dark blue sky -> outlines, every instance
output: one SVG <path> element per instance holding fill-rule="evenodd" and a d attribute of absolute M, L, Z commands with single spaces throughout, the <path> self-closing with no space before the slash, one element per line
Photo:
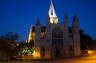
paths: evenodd
<path fill-rule="evenodd" d="M 47 14 L 49 9 L 50 4 L 50 0 L 0 0 L 0 35 L 4 35 L 5 33 L 10 32 L 18 33 L 20 35 L 20 39 L 18 40 L 25 40 L 27 39 L 31 23 L 33 25 L 34 25 L 36 21 L 36 19 L 40 18 L 42 25 L 45 25 L 46 19 Z M 96 0 L 53 0 L 53 5 L 54 3 L 55 10 L 59 19 L 59 22 L 62 23 L 63 21 L 63 16 L 65 12 L 68 14 L 69 20 L 69 26 L 73 25 L 72 24 L 73 15 L 76 14 L 77 14 L 77 15 L 79 19 L 80 28 L 85 30 L 86 34 L 88 34 L 92 37 L 94 38 L 92 39 L 96 39 Z"/>

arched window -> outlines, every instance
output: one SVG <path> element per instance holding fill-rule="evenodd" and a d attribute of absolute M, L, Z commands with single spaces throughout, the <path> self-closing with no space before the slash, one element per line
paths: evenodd
<path fill-rule="evenodd" d="M 61 29 L 57 28 L 55 28 L 54 30 L 53 28 L 52 35 L 52 45 L 60 46 L 63 45 L 63 31 Z"/>

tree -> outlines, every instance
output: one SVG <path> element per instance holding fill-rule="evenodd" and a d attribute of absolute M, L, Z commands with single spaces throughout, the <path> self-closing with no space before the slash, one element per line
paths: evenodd
<path fill-rule="evenodd" d="M 92 40 L 92 38 L 87 34 L 85 34 L 83 30 L 80 30 L 80 39 L 81 49 L 82 51 L 88 49 L 89 46 Z"/>
<path fill-rule="evenodd" d="M 26 44 L 28 45 L 23 45 L 25 46 L 21 47 L 18 53 L 18 55 L 23 56 L 28 56 L 33 55 L 34 47 L 30 46 L 32 45 Z"/>
<path fill-rule="evenodd" d="M 4 60 L 7 59 L 12 56 L 14 49 L 11 45 L 10 42 L 11 41 L 5 40 L 0 39 L 0 60 Z"/>
<path fill-rule="evenodd" d="M 19 39 L 17 38 L 19 37 L 18 34 L 16 34 L 12 32 L 9 32 L 7 33 L 3 36 L 0 37 L 0 38 L 5 40 L 9 40 L 13 42 Z"/>
<path fill-rule="evenodd" d="M 22 56 L 28 56 L 33 55 L 34 49 L 34 44 L 33 43 L 29 43 L 21 42 L 17 48 L 17 55 Z"/>
<path fill-rule="evenodd" d="M 90 44 L 92 39 L 89 35 L 84 33 L 84 30 L 81 29 L 79 30 L 80 34 L 80 47 L 81 51 L 83 51 L 87 49 L 88 49 L 88 47 Z M 69 27 L 70 36 L 72 37 L 72 27 Z"/>

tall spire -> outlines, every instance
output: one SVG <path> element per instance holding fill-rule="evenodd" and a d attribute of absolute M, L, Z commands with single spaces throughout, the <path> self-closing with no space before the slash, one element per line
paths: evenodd
<path fill-rule="evenodd" d="M 58 18 L 55 12 L 55 10 L 53 5 L 52 0 L 51 1 L 51 2 L 48 14 L 49 14 L 50 19 L 50 23 L 53 24 L 53 23 L 56 24 L 58 23 Z"/>

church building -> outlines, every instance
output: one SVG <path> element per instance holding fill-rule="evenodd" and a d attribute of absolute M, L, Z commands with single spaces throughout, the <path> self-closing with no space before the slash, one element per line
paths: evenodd
<path fill-rule="evenodd" d="M 59 21 L 57 16 L 55 12 L 54 6 L 53 5 L 52 0 L 51 1 L 51 2 L 47 17 L 46 18 L 46 24 L 47 25 L 43 26 L 40 24 L 40 20 L 37 20 L 36 25 L 32 26 L 31 26 L 29 34 L 28 42 L 34 42 L 34 46 L 35 48 L 34 53 L 34 57 L 39 58 L 50 58 L 65 57 L 70 57 L 79 56 L 80 54 L 80 40 L 79 25 L 77 16 L 75 16 L 73 17 L 72 28 L 72 33 L 70 33 L 68 25 L 68 18 L 67 14 L 64 14 L 64 22 L 61 24 L 58 23 Z"/>

